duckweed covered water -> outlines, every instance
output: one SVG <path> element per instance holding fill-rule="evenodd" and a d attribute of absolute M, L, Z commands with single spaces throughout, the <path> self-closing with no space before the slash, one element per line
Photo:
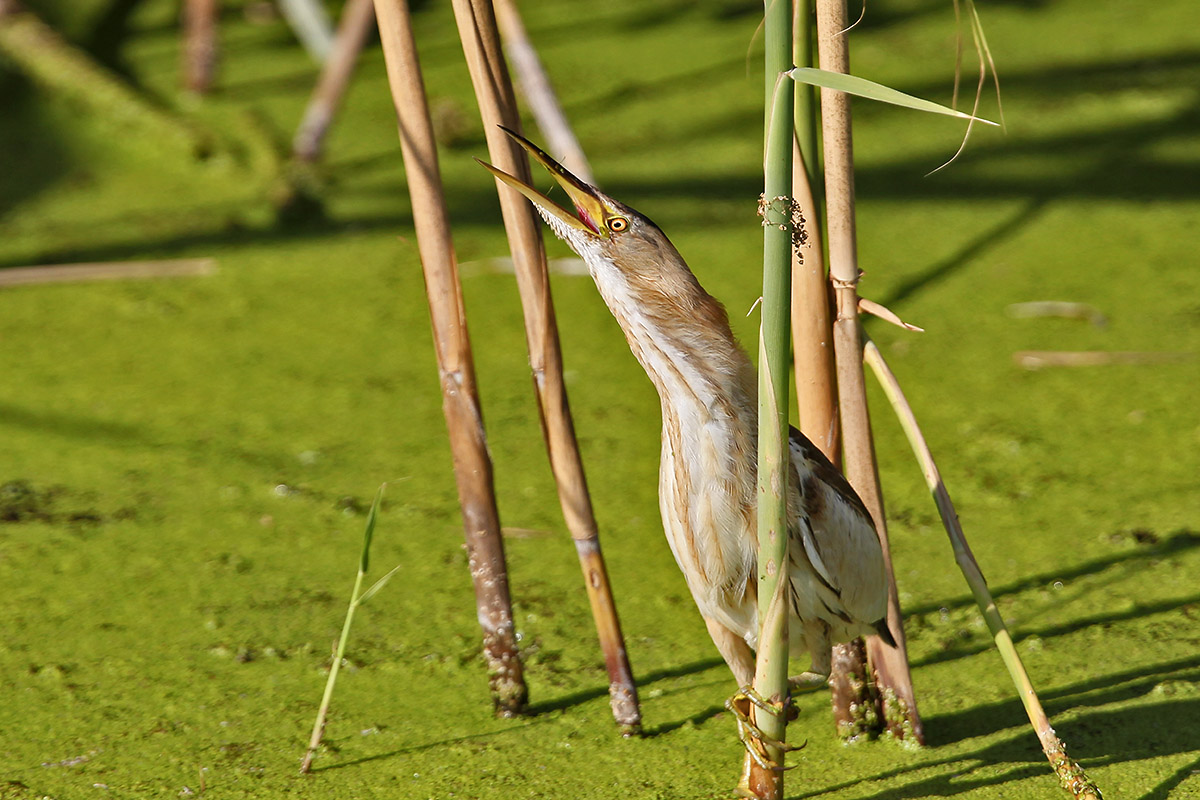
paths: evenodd
<path fill-rule="evenodd" d="M 573 408 L 645 716 L 646 738 L 622 740 L 609 715 L 606 676 L 540 440 L 513 277 L 479 269 L 464 280 L 522 643 L 535 715 L 506 721 L 490 714 L 415 245 L 380 51 L 369 49 L 330 141 L 324 215 L 278 226 L 256 135 L 288 139 L 315 75 L 283 24 L 237 2 L 223 8 L 220 89 L 202 102 L 178 96 L 176 7 L 151 0 L 141 4 L 29 4 L 151 96 L 217 134 L 222 144 L 206 162 L 179 161 L 93 109 L 43 92 L 0 63 L 0 265 L 213 256 L 219 272 L 206 277 L 0 289 L 0 797 L 693 798 L 728 797 L 741 759 L 723 700 L 733 689 L 660 534 L 657 506 L 658 402 L 586 276 L 554 278 Z M 871 330 L 918 411 L 978 558 L 1059 734 L 1109 798 L 1200 798 L 1200 545 L 1198 361 L 1022 371 L 1011 354 L 1034 349 L 1200 352 L 1200 278 L 1193 266 L 1200 205 L 1200 44 L 1192 4 L 1178 0 L 1124 9 L 1072 1 L 982 10 L 1003 79 L 1007 133 L 980 131 L 955 166 L 923 178 L 958 146 L 956 123 L 857 103 L 862 291 L 929 331 L 919 336 L 876 324 Z M 755 215 L 761 143 L 754 4 L 612 3 L 595 8 L 555 1 L 525 8 L 528 25 L 605 189 L 656 219 L 752 342 L 760 236 Z M 802 696 L 787 794 L 795 798 L 1062 797 L 959 573 L 902 436 L 877 392 L 871 396 L 916 690 L 930 746 L 838 745 L 824 696 Z M 491 179 L 470 160 L 485 153 L 449 11 L 437 5 L 416 16 L 426 76 L 448 143 L 441 156 L 462 261 L 505 253 Z M 855 70 L 919 95 L 948 100 L 953 59 L 951 9 L 905 1 L 873 5 L 852 35 Z M 354 571 L 366 507 L 380 482 L 392 482 L 376 534 L 373 571 L 404 565 L 392 583 L 360 611 L 314 774 L 297 774 Z M 1040 300 L 1085 301 L 1110 322 L 1007 317 L 1007 304 Z"/>

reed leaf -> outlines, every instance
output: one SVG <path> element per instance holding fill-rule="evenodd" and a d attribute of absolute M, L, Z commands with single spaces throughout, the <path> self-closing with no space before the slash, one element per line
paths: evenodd
<path fill-rule="evenodd" d="M 376 523 L 378 510 L 386 483 L 382 484 L 377 491 L 375 498 L 368 514 L 364 532 L 364 538 L 360 561 L 360 572 L 365 574 L 369 568 L 369 557 L 370 549 Z"/>
<path fill-rule="evenodd" d="M 795 81 L 901 107 L 997 126 L 995 122 L 956 110 L 938 103 L 913 96 L 860 77 L 809 67 L 797 67 L 785 73 Z"/>
<path fill-rule="evenodd" d="M 361 594 L 358 600 L 358 605 L 364 604 L 387 584 L 397 571 L 398 572 L 402 565 L 397 565 L 373 584 Z"/>

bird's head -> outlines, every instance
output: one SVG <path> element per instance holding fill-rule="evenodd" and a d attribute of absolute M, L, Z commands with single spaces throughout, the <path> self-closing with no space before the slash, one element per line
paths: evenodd
<path fill-rule="evenodd" d="M 557 236 L 565 241 L 587 264 L 596 278 L 605 266 L 614 267 L 627 278 L 641 277 L 660 280 L 681 267 L 688 277 L 692 276 L 679 254 L 657 225 L 643 215 L 580 179 L 531 142 L 508 128 L 502 129 L 522 146 L 532 158 L 546 168 L 565 191 L 576 210 L 572 213 L 520 179 L 484 162 L 479 162 L 499 180 L 528 198 Z"/>
<path fill-rule="evenodd" d="M 650 219 L 581 180 L 525 138 L 504 127 L 504 131 L 550 172 L 567 194 L 576 210 L 573 214 L 524 181 L 481 161 L 498 180 L 527 197 L 550 227 L 584 260 L 603 298 L 621 326 L 632 349 L 662 393 L 674 391 L 661 374 L 678 374 L 674 369 L 664 371 L 662 358 L 655 358 L 652 353 L 692 354 L 706 369 L 733 375 L 747 397 L 752 394 L 755 380 L 754 370 L 734 339 L 723 306 L 706 293 L 666 235 Z"/>

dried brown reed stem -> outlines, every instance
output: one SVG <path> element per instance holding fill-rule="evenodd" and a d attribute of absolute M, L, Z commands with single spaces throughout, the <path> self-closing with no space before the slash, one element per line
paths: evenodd
<path fill-rule="evenodd" d="M 378 0 L 375 5 L 392 95 L 399 122 L 399 132 L 429 304 L 443 395 L 443 402 L 465 530 L 470 570 L 473 579 L 492 696 L 498 714 L 514 714 L 525 709 L 527 691 L 517 650 L 499 516 L 493 490 L 492 464 L 486 443 L 456 261 L 444 199 L 433 131 L 406 0 Z"/>
<path fill-rule="evenodd" d="M 182 31 L 183 43 L 183 85 L 190 91 L 203 94 L 212 90 L 218 57 L 217 21 L 218 13 L 218 0 L 186 0 L 183 9 Z"/>
<path fill-rule="evenodd" d="M 920 465 L 952 545 L 956 561 L 969 585 L 997 646 L 1044 751 L 1063 788 L 1079 800 L 1100 800 L 1100 792 L 1080 766 L 1066 755 L 1066 748 L 1053 729 L 1019 657 L 981 571 L 969 547 L 953 504 L 913 412 L 897 380 L 874 343 L 867 339 L 864 350 L 864 360 L 874 371 L 890 401 Z"/>
<path fill-rule="evenodd" d="M 819 205 L 814 196 L 805 160 L 797 143 L 794 149 L 793 194 L 805 221 L 805 238 L 793 249 L 792 329 L 800 429 L 834 464 L 840 463 L 840 435 L 837 410 L 837 390 L 832 336 L 829 285 L 826 273 Z"/>
<path fill-rule="evenodd" d="M 514 0 L 494 0 L 495 13 L 505 47 L 517 79 L 517 87 L 524 98 L 537 125 L 545 137 L 550 151 L 572 172 L 586 182 L 595 184 L 589 162 L 564 113 L 536 51 L 529 39 Z"/>
<path fill-rule="evenodd" d="M 819 118 L 814 87 L 795 81 L 796 138 L 793 149 L 792 195 L 804 220 L 803 234 L 794 244 L 792 269 L 792 331 L 800 430 L 835 464 L 841 464 L 841 443 L 837 409 L 837 389 L 831 323 L 831 297 L 826 268 L 820 195 L 821 163 L 817 140 Z M 813 66 L 815 54 L 813 48 L 814 19 L 811 0 L 793 0 L 794 30 L 793 63 L 800 67 Z"/>
<path fill-rule="evenodd" d="M 842 463 L 835 362 L 831 323 L 832 300 L 825 262 L 821 203 L 819 197 L 821 182 L 821 162 L 817 144 L 819 118 L 814 87 L 796 81 L 796 140 L 794 144 L 793 196 L 804 219 L 804 236 L 797 242 L 793 252 L 792 318 L 794 355 L 800 429 L 835 465 Z M 871 696 L 865 645 L 861 638 L 833 646 L 830 681 L 832 708 L 838 735 L 847 740 L 872 729 L 879 716 L 877 697 Z M 814 67 L 814 18 L 810 0 L 794 0 L 794 66 Z"/>
<path fill-rule="evenodd" d="M 375 22 L 372 0 L 348 0 L 342 11 L 337 31 L 328 57 L 325 61 L 293 141 L 293 155 L 301 161 L 314 162 L 320 158 L 324 137 L 343 99 L 365 41 Z"/>
<path fill-rule="evenodd" d="M 888 624 L 898 646 L 892 649 L 874 635 L 867 640 L 867 648 L 883 700 L 887 729 L 896 737 L 922 743 L 924 738 L 911 681 L 897 591 L 894 579 L 864 384 L 857 288 L 859 274 L 856 247 L 852 137 L 850 99 L 844 92 L 821 90 L 821 107 L 830 270 L 836 309 L 833 334 L 844 448 L 845 473 L 873 516 L 881 542 L 889 581 Z M 816 16 L 820 67 L 827 71 L 849 73 L 846 0 L 818 0 Z"/>
<path fill-rule="evenodd" d="M 562 359 L 539 222 L 530 204 L 516 191 L 501 185 L 499 192 L 502 213 L 511 249 L 524 315 L 526 336 L 545 440 L 563 512 L 578 554 L 610 681 L 610 698 L 614 717 L 626 736 L 640 730 L 641 719 L 636 690 L 598 538 L 598 531 L 575 436 L 562 371 Z M 489 0 L 454 0 L 452 4 L 485 130 L 491 162 L 500 169 L 528 183 L 532 182 L 527 158 L 523 150 L 498 126 L 520 129 L 512 85 L 502 53 L 496 18 Z"/>

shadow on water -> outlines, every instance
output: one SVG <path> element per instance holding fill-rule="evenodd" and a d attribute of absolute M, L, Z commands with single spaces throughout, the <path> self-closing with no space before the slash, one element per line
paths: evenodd
<path fill-rule="evenodd" d="M 1057 581 L 1068 583 L 1081 578 L 1116 569 L 1116 575 L 1135 573 L 1166 556 L 1191 550 L 1200 545 L 1200 533 L 1185 529 L 1165 536 L 1154 544 L 1131 550 L 1124 550 L 1051 572 L 1036 574 L 1001 586 L 991 587 L 992 596 L 1000 598 L 1046 587 Z M 1186 596 L 1136 603 L 1128 608 L 1077 617 L 1060 624 L 1037 626 L 1027 621 L 1011 632 L 1017 642 L 1032 636 L 1047 638 L 1065 635 L 1096 626 L 1104 626 L 1171 612 L 1183 607 L 1200 603 L 1200 593 Z M 916 667 L 942 663 L 979 654 L 992 649 L 991 643 L 981 641 L 949 646 L 910 663 Z M 930 614 L 973 607 L 976 603 L 969 594 L 948 601 L 902 609 L 906 620 L 915 620 Z M 921 636 L 921 628 L 913 628 L 913 637 Z"/>
<path fill-rule="evenodd" d="M 1161 694 L 1166 701 L 1169 683 L 1177 682 L 1194 683 L 1200 676 L 1200 657 L 1179 659 L 1101 676 L 1040 692 L 1039 696 L 1050 718 L 1072 711 L 1076 712 L 1071 721 L 1060 726 L 1069 744 L 1074 742 L 1070 731 L 1091 731 L 1099 736 L 1104 732 L 1086 722 L 1089 712 L 1078 713 L 1079 709 L 1096 708 L 1116 703 L 1124 703 Z M 998 733 L 1007 729 L 1022 730 L 1029 722 L 1019 701 L 1015 698 L 974 706 L 970 708 L 925 718 L 931 746 L 943 745 L 966 738 Z M 1199 718 L 1190 715 L 1186 702 L 1176 700 L 1152 705 L 1165 722 L 1176 718 L 1180 724 L 1178 730 L 1187 729 L 1186 721 Z M 1131 738 L 1116 734 L 1105 747 L 1127 749 Z M 1180 744 L 1179 753 L 1194 748 L 1198 744 L 1195 740 Z M 1100 750 L 1090 746 L 1086 752 L 1091 757 Z"/>
<path fill-rule="evenodd" d="M 1164 777 L 1162 781 L 1137 800 L 1168 800 L 1172 792 L 1186 780 L 1200 774 L 1200 756 L 1190 763 L 1184 765 L 1170 775 Z"/>
<path fill-rule="evenodd" d="M 1073 717 L 1056 728 L 1086 769 L 1114 764 L 1193 752 L 1197 743 L 1187 734 L 1200 714 L 1200 698 L 1155 702 L 1117 710 L 1088 710 L 1147 696 L 1166 680 L 1193 683 L 1200 678 L 1200 660 L 1184 659 L 1075 684 L 1043 695 L 1050 715 L 1074 709 Z M 790 796 L 797 800 L 840 792 L 867 781 L 889 781 L 917 773 L 935 773 L 886 790 L 887 798 L 948 797 L 981 788 L 994 787 L 1029 778 L 1054 779 L 1017 699 L 980 705 L 967 710 L 925 717 L 930 753 L 954 742 L 1013 730 L 1002 740 L 978 749 L 914 763 Z M 601 698 L 606 690 L 575 694 L 535 706 L 536 716 L 504 729 L 441 739 L 314 768 L 314 772 L 341 769 L 447 746 L 508 735 L 550 720 L 546 713 Z M 1193 775 L 1197 761 L 1166 776 L 1139 800 L 1166 800 L 1171 790 Z M 710 659 L 646 675 L 642 687 L 662 679 L 700 672 L 722 665 L 719 659 Z M 723 709 L 715 705 L 686 718 L 646 730 L 646 737 L 662 736 L 691 723 L 702 724 Z"/>
<path fill-rule="evenodd" d="M 112 241 L 99 245 L 81 245 L 48 247 L 33 254 L 21 254 L 0 260 L 0 268 L 24 266 L 35 260 L 44 263 L 63 263 L 96 262 L 143 258 L 149 255 L 160 257 L 200 252 L 214 246 L 260 246 L 278 242 L 294 242 L 317 241 L 343 233 L 399 230 L 412 223 L 408 215 L 382 212 L 343 220 L 307 217 L 303 225 L 278 224 L 261 227 L 253 227 L 230 221 L 230 214 L 237 214 L 237 208 L 223 207 L 214 209 L 196 208 L 194 214 L 180 214 L 178 225 L 188 229 L 171 233 L 159 237 L 136 235 L 127 240 Z M 124 218 L 118 217 L 93 223 L 97 230 L 125 226 Z M 4 199 L 0 195 L 0 211 Z"/>
<path fill-rule="evenodd" d="M 90 417 L 73 415 L 43 410 L 34 410 L 27 407 L 0 401 L 0 426 L 55 434 L 71 440 L 109 442 L 119 444 L 148 443 L 140 428 L 131 425 Z"/>
<path fill-rule="evenodd" d="M 1018 630 L 1010 631 L 1016 643 L 1033 636 L 1046 639 L 1065 635 L 1096 626 L 1107 626 L 1115 623 L 1129 621 L 1177 610 L 1182 606 L 1200 603 L 1200 593 L 1181 598 L 1173 598 L 1156 603 L 1140 604 L 1128 611 L 1098 614 L 1074 619 L 1064 624 L 1040 627 L 1024 625 Z M 910 662 L 913 667 L 926 666 L 956 660 L 992 650 L 992 645 L 988 643 L 969 647 L 953 647 Z"/>
<path fill-rule="evenodd" d="M 990 228 L 964 244 L 959 250 L 945 258 L 927 266 L 918 274 L 901 282 L 881 301 L 887 308 L 899 304 L 925 289 L 953 275 L 978 257 L 1006 241 L 1036 219 L 1048 205 L 1047 198 L 1035 198 L 1024 204 L 1006 219 L 1001 220 Z"/>
<path fill-rule="evenodd" d="M 655 671 L 635 676 L 636 683 L 640 692 L 659 681 L 700 673 L 718 667 L 724 666 L 724 661 L 718 657 L 696 661 L 670 668 Z M 587 703 L 608 695 L 608 687 L 599 687 L 581 691 L 538 703 L 534 703 L 529 706 L 529 713 L 535 715 L 558 711 Z"/>
<path fill-rule="evenodd" d="M 6 71 L 0 64 L 0 106 L 6 121 L 0 127 L 0 152 L 3 156 L 0 177 L 0 220 L 13 209 L 34 198 L 64 178 L 71 170 L 71 159 L 54 123 L 48 120 L 36 101 L 36 88 L 22 75 Z"/>
<path fill-rule="evenodd" d="M 1200 547 L 1200 532 L 1183 529 L 1167 535 L 1152 544 L 1133 550 L 1120 550 L 1098 558 L 1080 562 L 1071 566 L 1024 577 L 1003 585 L 990 587 L 993 595 L 998 597 L 1047 586 L 1056 581 L 1068 582 L 1083 577 L 1100 573 L 1115 566 L 1128 570 L 1141 569 L 1146 564 L 1171 554 L 1182 553 Z M 945 608 L 952 610 L 975 605 L 971 594 L 964 594 L 954 600 L 905 608 L 905 615 L 923 615 Z"/>
<path fill-rule="evenodd" d="M 1014 781 L 1036 778 L 1047 782 L 1047 792 L 1056 780 L 1031 729 L 1025 728 L 999 742 L 948 757 L 890 769 L 791 796 L 794 800 L 838 793 L 867 781 L 884 781 L 921 773 L 936 773 L 885 790 L 888 800 L 930 797 L 949 797 L 987 787 L 999 787 Z M 1084 769 L 1193 752 L 1197 743 L 1185 733 L 1200 713 L 1200 698 L 1181 701 L 1161 702 L 1126 709 L 1084 712 L 1056 729 Z M 1190 777 L 1197 761 L 1167 776 L 1140 800 L 1164 800 L 1172 789 Z M 986 716 L 998 713 L 994 705 L 968 711 L 969 719 L 962 722 L 982 725 L 952 737 L 938 736 L 942 742 L 989 733 Z M 946 718 L 939 716 L 926 719 L 926 731 L 938 732 Z M 1013 728 L 1025 721 L 1018 702 L 1012 701 Z"/>
<path fill-rule="evenodd" d="M 1105 675 L 1043 691 L 1040 696 L 1060 735 L 1086 769 L 1192 752 L 1197 744 L 1187 733 L 1200 715 L 1200 698 L 1171 696 L 1173 685 L 1193 685 L 1200 681 L 1200 658 L 1183 658 Z M 865 781 L 905 780 L 904 786 L 889 787 L 884 796 L 898 800 L 934 796 L 946 797 L 1027 779 L 1054 780 L 1018 699 L 1007 699 L 925 717 L 930 756 L 936 755 L 937 748 L 980 737 L 1005 737 L 982 748 L 910 764 L 790 796 L 797 798 L 817 797 L 848 789 Z M 604 698 L 608 689 L 597 687 L 534 704 L 530 709 L 533 718 L 504 730 L 435 741 L 318 768 L 332 770 L 453 744 L 508 734 L 550 719 L 550 714 Z M 1200 544 L 1200 535 L 1182 530 L 1141 551 L 1092 560 L 1069 571 L 1036 576 L 1005 586 L 1006 593 L 1045 585 L 1049 580 L 1073 578 L 1102 571 L 1117 564 L 1132 563 L 1129 568 Z M 660 681 L 722 668 L 719 684 L 726 685 L 722 659 L 711 658 L 643 674 L 637 683 L 642 691 Z M 645 737 L 664 736 L 688 725 L 703 725 L 724 709 L 714 704 L 687 716 L 646 728 Z M 1139 800 L 1166 800 L 1173 789 L 1194 775 L 1197 761 L 1176 770 L 1147 791 Z M 1071 629 L 1152 613 L 1200 601 L 1198 596 L 1114 615 L 1073 622 L 1067 628 Z M 1135 706 L 1112 710 L 1108 706 L 1131 703 Z M 963 651 L 945 656 L 951 658 L 974 654 Z M 1058 630 L 1041 632 L 1048 637 Z"/>
<path fill-rule="evenodd" d="M 546 722 L 549 718 L 533 718 L 517 721 L 511 726 L 500 730 L 488 731 L 441 739 L 348 760 L 334 764 L 322 765 L 318 764 L 313 766 L 312 773 L 331 771 L 389 759 L 395 757 L 478 740 L 484 740 L 522 731 L 531 726 Z"/>
<path fill-rule="evenodd" d="M 600 699 L 608 695 L 607 687 L 570 693 L 562 697 L 531 705 L 528 710 L 529 716 L 507 728 L 432 741 L 323 766 L 314 766 L 313 773 L 346 768 L 389 759 L 394 757 L 477 740 L 489 739 L 522 731 L 530 726 L 544 723 L 553 718 L 549 714 Z M 638 681 L 639 690 L 643 690 L 658 681 L 701 673 L 725 665 L 719 657 L 695 661 L 676 667 L 646 673 Z M 690 723 L 697 724 L 704 722 L 723 710 L 723 706 L 714 706 L 683 719 L 646 729 L 643 737 L 654 737 L 669 733 Z"/>
<path fill-rule="evenodd" d="M 292 455 L 241 442 L 232 442 L 224 437 L 193 432 L 191 438 L 180 438 L 150 429 L 87 415 L 34 409 L 8 402 L 0 401 L 0 432 L 6 429 L 32 431 L 57 437 L 68 443 L 90 442 L 125 448 L 134 447 L 156 452 L 169 449 L 197 456 L 212 453 L 214 461 L 233 460 L 260 470 L 266 475 L 276 476 L 285 473 L 295 459 Z"/>
<path fill-rule="evenodd" d="M 133 31 L 131 18 L 142 0 L 111 0 L 97 17 L 86 39 L 84 46 L 98 62 L 131 82 L 135 82 L 135 75 L 122 53 L 129 37 Z"/>
<path fill-rule="evenodd" d="M 659 681 L 702 673 L 711 670 L 719 670 L 720 678 L 710 682 L 688 685 L 687 690 L 701 689 L 711 686 L 718 691 L 730 691 L 734 685 L 721 658 L 711 658 L 696 661 L 676 667 L 658 670 L 635 677 L 639 691 L 643 693 Z M 724 710 L 723 704 L 707 707 L 695 713 L 679 719 L 645 727 L 642 735 L 648 739 L 672 732 L 689 724 L 700 725 Z M 533 704 L 530 708 L 531 713 L 538 714 L 564 709 L 607 696 L 607 689 L 596 689 L 572 694 L 543 703 Z M 665 691 L 659 697 L 673 692 Z"/>

